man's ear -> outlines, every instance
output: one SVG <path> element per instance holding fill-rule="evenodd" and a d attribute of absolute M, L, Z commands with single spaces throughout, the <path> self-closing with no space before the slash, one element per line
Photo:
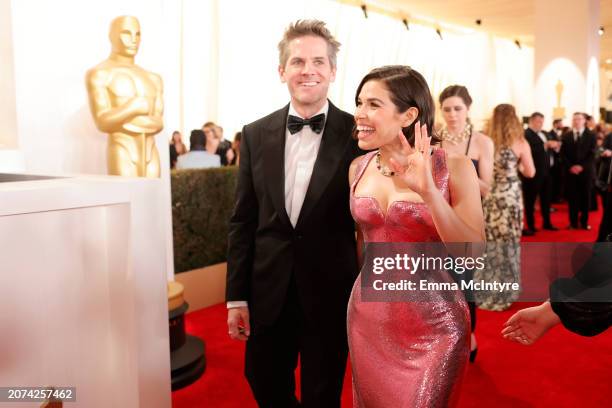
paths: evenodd
<path fill-rule="evenodd" d="M 415 121 L 419 114 L 419 109 L 415 107 L 411 107 L 401 114 L 402 118 L 402 127 L 407 127 L 409 126 Z"/>
<path fill-rule="evenodd" d="M 278 67 L 278 71 L 281 82 L 282 83 L 286 83 L 285 74 L 285 70 L 283 66 L 279 65 Z"/>
<path fill-rule="evenodd" d="M 330 82 L 334 82 L 336 77 L 336 67 L 334 67 L 331 69 L 330 78 Z"/>

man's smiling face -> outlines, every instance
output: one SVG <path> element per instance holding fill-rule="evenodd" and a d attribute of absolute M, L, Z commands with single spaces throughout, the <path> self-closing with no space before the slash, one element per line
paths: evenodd
<path fill-rule="evenodd" d="M 279 66 L 279 72 L 282 82 L 287 84 L 291 97 L 293 105 L 297 107 L 317 107 L 322 106 L 327 98 L 329 84 L 334 81 L 336 70 L 331 64 L 329 59 L 327 42 L 323 38 L 315 36 L 303 36 L 293 40 L 288 44 L 289 56 L 284 66 Z"/>

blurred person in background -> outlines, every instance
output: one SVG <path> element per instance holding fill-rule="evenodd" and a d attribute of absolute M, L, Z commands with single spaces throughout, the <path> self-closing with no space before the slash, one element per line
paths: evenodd
<path fill-rule="evenodd" d="M 559 148 L 559 142 L 553 140 L 549 140 L 543 131 L 544 115 L 539 112 L 535 112 L 529 117 L 528 127 L 524 133 L 524 137 L 529 144 L 536 171 L 535 176 L 530 178 L 524 178 L 522 181 L 524 204 L 526 219 L 527 229 L 523 231 L 523 235 L 528 236 L 534 235 L 536 231 L 534 214 L 536 199 L 539 198 L 541 214 L 543 222 L 542 229 L 555 231 L 558 229 L 551 224 L 550 217 L 551 184 L 550 169 L 554 160 L 553 155 L 554 149 Z"/>
<path fill-rule="evenodd" d="M 451 154 L 464 155 L 468 157 L 475 167 L 478 178 L 481 197 L 485 197 L 488 193 L 491 186 L 493 174 L 494 145 L 490 138 L 475 130 L 468 117 L 472 99 L 466 87 L 461 85 L 451 85 L 444 89 L 439 96 L 439 101 L 445 125 L 440 129 L 441 147 Z M 476 338 L 474 333 L 476 328 L 476 304 L 470 300 L 468 303 L 471 321 L 471 347 L 470 362 L 475 359 L 477 349 Z M 466 274 L 467 280 L 471 279 L 471 271 Z M 472 297 L 468 292 L 467 296 Z"/>
<path fill-rule="evenodd" d="M 180 156 L 177 161 L 176 168 L 179 169 L 192 169 L 201 168 L 220 167 L 220 158 L 214 153 L 218 146 L 218 140 L 215 135 L 206 136 L 202 130 L 198 129 L 194 129 L 191 133 L 190 138 L 190 151 Z"/>
<path fill-rule="evenodd" d="M 475 281 L 520 282 L 520 242 L 523 223 L 523 204 L 521 183 L 519 172 L 526 178 L 532 178 L 536 173 L 530 146 L 525 137 L 522 125 L 513 106 L 508 104 L 496 105 L 486 131 L 495 144 L 495 166 L 491 191 L 483 200 L 487 248 L 486 257 L 486 268 L 474 272 Z M 506 310 L 519 295 L 511 291 L 477 291 L 475 295 L 477 303 L 481 309 L 497 311 Z"/>
<path fill-rule="evenodd" d="M 584 113 L 582 114 L 584 115 L 586 120 L 586 125 L 585 123 L 586 128 L 593 132 L 595 132 L 595 129 L 597 125 L 597 123 L 594 117 L 588 114 Z"/>
<path fill-rule="evenodd" d="M 595 189 L 600 196 L 602 201 L 603 213 L 602 219 L 599 228 L 597 241 L 601 242 L 605 241 L 607 236 L 612 233 L 612 229 L 610 223 L 612 219 L 612 213 L 610 213 L 610 206 L 608 202 L 610 199 L 610 192 L 612 188 L 612 133 L 608 133 L 603 139 L 601 146 L 598 147 L 598 161 L 596 171 Z M 602 134 L 607 129 L 604 125 L 601 128 Z"/>
<path fill-rule="evenodd" d="M 552 128 L 548 133 L 547 138 L 551 141 L 555 141 L 559 142 L 557 147 L 552 150 L 553 163 L 550 169 L 551 185 L 551 203 L 558 203 L 562 202 L 563 192 L 562 188 L 563 184 L 563 167 L 560 154 L 561 138 L 564 132 L 563 119 L 554 119 Z M 555 209 L 551 207 L 551 213 Z"/>
<path fill-rule="evenodd" d="M 241 145 L 242 131 L 241 133 L 240 131 L 235 134 L 234 139 L 232 144 L 232 148 L 234 151 L 236 156 L 232 164 L 238 166 L 240 161 L 240 143 Z"/>
<path fill-rule="evenodd" d="M 443 118 L 445 123 L 439 132 L 442 140 L 441 147 L 450 153 L 468 156 L 474 165 L 479 177 L 479 185 L 482 197 L 486 196 L 489 190 L 493 174 L 493 164 L 494 148 L 492 140 L 476 130 L 468 117 L 472 99 L 466 87 L 459 85 L 453 85 L 444 89 L 440 95 L 439 100 Z"/>
<path fill-rule="evenodd" d="M 223 135 L 223 127 L 216 125 L 214 122 L 210 121 L 203 125 L 202 129 L 207 135 L 214 134 L 218 138 L 219 142 L 218 147 L 216 153 L 220 158 L 222 166 L 226 166 L 232 163 L 235 158 L 235 154 L 231 147 L 231 142 L 224 140 Z"/>
<path fill-rule="evenodd" d="M 182 140 L 182 134 L 178 131 L 174 131 L 171 138 L 170 143 L 169 149 L 170 153 L 170 163 L 171 169 L 175 168 L 178 157 L 183 154 L 187 151 L 186 147 Z"/>
<path fill-rule="evenodd" d="M 584 113 L 576 112 L 572 118 L 572 129 L 562 136 L 561 156 L 565 169 L 565 190 L 569 207 L 570 229 L 580 229 L 590 230 L 592 226 L 588 224 L 590 201 L 594 170 L 594 158 L 596 147 L 596 136 L 586 126 L 586 118 Z"/>

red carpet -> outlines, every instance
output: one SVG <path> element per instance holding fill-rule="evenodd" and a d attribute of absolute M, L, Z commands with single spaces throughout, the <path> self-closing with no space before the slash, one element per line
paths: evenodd
<path fill-rule="evenodd" d="M 503 323 L 517 310 L 532 305 L 522 303 L 505 312 L 493 312 L 479 311 L 477 333 L 479 344 L 478 360 L 469 367 L 463 387 L 460 408 L 483 407 L 533 408 L 538 407 L 610 407 L 610 383 L 612 376 L 612 329 L 594 338 L 579 337 L 558 326 L 552 330 L 534 346 L 526 347 L 503 340 L 499 334 Z M 234 407 L 256 407 L 243 374 L 243 362 L 244 344 L 228 340 L 226 325 L 226 310 L 223 304 L 188 314 L 186 320 L 187 331 L 206 340 L 208 367 L 202 378 L 187 388 L 174 392 L 172 396 L 173 408 L 197 407 L 229 408 Z M 557 232 L 541 231 L 528 240 L 541 242 L 562 241 L 592 242 L 595 238 L 601 214 L 591 212 L 592 231 L 574 231 L 562 230 Z M 557 206 L 559 210 L 551 216 L 553 224 L 559 227 L 567 227 L 567 212 L 564 206 Z M 348 368 L 343 395 L 343 407 L 351 407 L 350 369 Z"/>
<path fill-rule="evenodd" d="M 551 212 L 551 223 L 560 230 L 557 231 L 540 230 L 542 224 L 539 212 L 539 208 L 536 208 L 536 228 L 539 229 L 533 237 L 523 237 L 522 242 L 594 242 L 597 237 L 599 226 L 602 216 L 602 206 L 598 196 L 598 207 L 599 211 L 590 212 L 589 217 L 589 224 L 592 228 L 590 231 L 586 230 L 569 230 L 568 227 L 570 223 L 569 220 L 568 208 L 566 204 L 553 205 L 555 212 Z"/>

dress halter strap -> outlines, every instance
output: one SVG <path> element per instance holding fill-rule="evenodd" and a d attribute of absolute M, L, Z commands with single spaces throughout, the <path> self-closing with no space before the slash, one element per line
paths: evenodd
<path fill-rule="evenodd" d="M 369 163 L 375 155 L 377 151 L 372 151 L 363 155 L 356 168 L 355 173 L 355 177 L 351 186 L 351 192 L 354 192 L 355 187 L 363 175 L 368 166 Z"/>
<path fill-rule="evenodd" d="M 470 131 L 468 139 L 468 141 L 465 154 L 467 156 L 469 152 L 470 145 L 473 132 L 472 128 L 470 126 Z"/>

